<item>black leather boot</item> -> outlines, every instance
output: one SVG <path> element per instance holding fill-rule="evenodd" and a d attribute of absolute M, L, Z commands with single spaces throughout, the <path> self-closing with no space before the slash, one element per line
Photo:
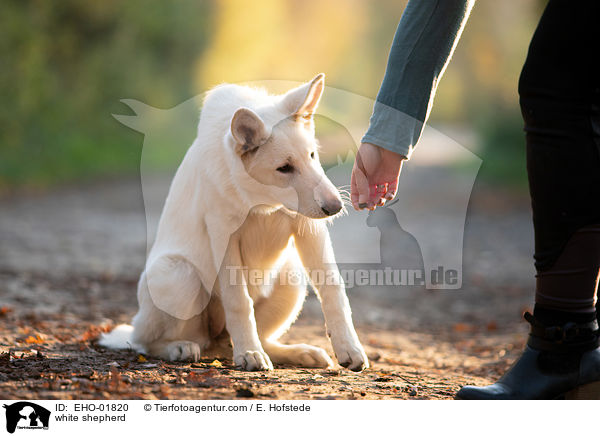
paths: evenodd
<path fill-rule="evenodd" d="M 600 399 L 600 356 L 598 323 L 596 320 L 584 324 L 568 323 L 562 326 L 545 326 L 531 314 L 526 312 L 525 318 L 531 325 L 530 335 L 526 348 L 521 356 L 497 383 L 483 387 L 463 386 L 454 398 L 467 400 L 502 399 L 562 399 L 567 398 Z"/>

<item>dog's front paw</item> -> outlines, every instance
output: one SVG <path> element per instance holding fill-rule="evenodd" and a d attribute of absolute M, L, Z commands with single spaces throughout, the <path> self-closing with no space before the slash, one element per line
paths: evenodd
<path fill-rule="evenodd" d="M 359 342 L 353 343 L 344 341 L 346 342 L 334 347 L 334 351 L 339 364 L 344 367 L 356 372 L 359 372 L 369 367 L 368 359 L 361 344 Z"/>
<path fill-rule="evenodd" d="M 201 351 L 199 344 L 189 341 L 177 341 L 167 344 L 167 351 L 170 361 L 186 361 L 197 362 L 200 358 Z"/>
<path fill-rule="evenodd" d="M 234 356 L 234 362 L 236 366 L 240 367 L 244 370 L 251 371 L 257 371 L 272 370 L 273 366 L 271 361 L 268 355 L 263 351 L 255 350 L 242 352 Z"/>

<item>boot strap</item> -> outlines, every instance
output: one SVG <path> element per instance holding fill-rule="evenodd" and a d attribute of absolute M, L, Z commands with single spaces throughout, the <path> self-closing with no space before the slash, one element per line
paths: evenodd
<path fill-rule="evenodd" d="M 541 323 L 530 313 L 526 312 L 524 315 L 525 320 L 531 325 L 531 336 L 544 340 L 553 342 L 558 344 L 571 342 L 578 339 L 592 339 L 599 336 L 599 327 L 596 319 L 590 322 L 580 324 L 572 322 L 567 323 L 562 326 L 547 326 Z"/>

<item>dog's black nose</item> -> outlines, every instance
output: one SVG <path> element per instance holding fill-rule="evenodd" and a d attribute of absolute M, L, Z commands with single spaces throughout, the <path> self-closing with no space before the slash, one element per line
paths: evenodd
<path fill-rule="evenodd" d="M 336 214 L 341 210 L 343 205 L 341 203 L 336 203 L 328 205 L 325 206 L 321 208 L 324 213 L 328 216 L 332 216 Z"/>

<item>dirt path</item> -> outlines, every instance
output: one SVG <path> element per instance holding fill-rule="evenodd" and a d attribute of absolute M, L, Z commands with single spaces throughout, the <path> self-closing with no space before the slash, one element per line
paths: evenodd
<path fill-rule="evenodd" d="M 357 329 L 373 366 L 359 375 L 343 369 L 321 370 L 278 368 L 268 373 L 247 373 L 236 370 L 227 359 L 206 359 L 197 364 L 173 364 L 128 352 L 112 352 L 94 345 L 99 332 L 119 322 L 128 322 L 136 310 L 135 283 L 143 265 L 146 239 L 145 219 L 139 181 L 122 181 L 60 190 L 49 194 L 1 200 L 0 208 L 0 398 L 58 398 L 172 398 L 183 399 L 228 398 L 450 399 L 462 384 L 485 384 L 497 378 L 520 352 L 527 331 L 520 319 L 522 310 L 530 304 L 531 268 L 530 264 L 531 236 L 527 199 L 476 185 L 469 208 L 464 247 L 464 285 L 461 291 L 402 290 L 382 287 L 358 287 L 348 290 Z M 289 342 L 304 342 L 322 346 L 332 355 L 325 333 L 317 299 L 310 295 L 301 316 L 284 339 Z M 433 182 L 423 188 L 438 189 Z"/>

